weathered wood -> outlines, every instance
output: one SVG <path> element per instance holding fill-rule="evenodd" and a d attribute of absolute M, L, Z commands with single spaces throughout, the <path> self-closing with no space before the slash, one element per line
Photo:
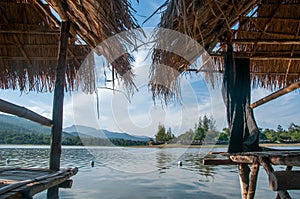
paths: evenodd
<path fill-rule="evenodd" d="M 73 184 L 73 180 L 72 179 L 68 179 L 70 180 L 67 180 L 58 185 L 60 189 L 61 188 L 71 188 Z"/>
<path fill-rule="evenodd" d="M 55 31 L 53 30 L 49 31 L 41 30 L 40 31 L 36 30 L 15 30 L 13 29 L 9 30 L 5 29 L 7 30 L 0 30 L 0 34 L 31 34 L 40 35 L 38 34 L 45 35 L 58 35 L 59 33 L 59 31 Z"/>
<path fill-rule="evenodd" d="M 206 158 L 202 160 L 202 164 L 205 165 L 235 165 L 237 164 L 230 159 L 226 159 L 222 158 L 224 159 L 210 158 Z"/>
<path fill-rule="evenodd" d="M 247 199 L 253 199 L 255 195 L 256 187 L 257 183 L 257 179 L 259 170 L 259 166 L 260 166 L 258 162 L 256 160 L 252 165 L 250 178 L 250 182 L 248 192 Z"/>
<path fill-rule="evenodd" d="M 7 184 L 0 188 L 0 195 L 4 194 L 13 195 L 17 192 L 25 192 L 29 197 L 50 187 L 58 185 L 67 180 L 78 172 L 78 168 L 74 168 L 64 169 L 57 172 L 54 172 L 50 170 L 42 169 L 26 169 L 10 168 L 12 169 L 3 170 L 0 174 L 0 178 L 3 182 L 1 183 Z M 10 176 L 14 179 L 20 179 L 18 180 L 11 180 Z M 12 183 L 8 185 L 7 183 Z"/>
<path fill-rule="evenodd" d="M 28 119 L 30 120 L 46 126 L 50 126 L 52 125 L 52 121 L 49 119 L 34 112 L 24 107 L 22 107 L 0 99 L 0 111 Z"/>
<path fill-rule="evenodd" d="M 52 188 L 48 189 L 47 194 L 47 199 L 58 199 L 59 197 L 59 187 L 57 186 L 53 186 L 55 187 L 50 187 Z"/>
<path fill-rule="evenodd" d="M 255 44 L 256 42 L 257 41 L 257 45 L 272 45 L 276 44 L 281 45 L 290 45 L 294 44 L 298 45 L 300 44 L 300 40 L 298 39 L 263 39 L 256 41 L 258 40 L 254 39 L 233 39 L 232 41 L 233 43 L 244 44 Z"/>
<path fill-rule="evenodd" d="M 239 172 L 240 182 L 241 190 L 241 194 L 243 199 L 247 199 L 248 192 L 249 186 L 249 176 L 250 170 L 247 164 L 238 164 Z"/>
<path fill-rule="evenodd" d="M 55 85 L 53 105 L 52 117 L 53 124 L 51 132 L 51 138 L 50 161 L 50 170 L 59 170 L 60 166 L 61 146 L 62 133 L 63 115 L 63 110 L 64 88 L 65 80 L 66 62 L 66 58 L 68 45 L 69 33 L 69 22 L 62 22 L 61 29 L 61 33 L 59 47 L 59 52 Z"/>
<path fill-rule="evenodd" d="M 270 163 L 269 159 L 265 157 L 259 157 L 259 161 L 260 163 L 263 167 L 267 173 L 269 177 L 269 182 L 270 180 L 270 174 L 274 172 L 274 170 Z M 278 196 L 282 199 L 291 199 L 291 198 L 287 191 L 286 190 L 282 191 L 284 190 L 280 191 L 278 191 Z"/>
<path fill-rule="evenodd" d="M 298 81 L 288 86 L 273 93 L 255 102 L 250 105 L 250 109 L 251 107 L 252 109 L 257 107 L 265 103 L 277 98 L 281 96 L 297 89 L 300 88 L 300 81 Z"/>
<path fill-rule="evenodd" d="M 231 155 L 229 156 L 232 161 L 238 163 L 248 164 L 252 164 L 254 161 L 254 157 L 252 156 L 236 155 Z"/>
<path fill-rule="evenodd" d="M 273 191 L 295 190 L 300 190 L 300 171 L 273 171 L 269 176 L 269 180 L 270 186 Z"/>

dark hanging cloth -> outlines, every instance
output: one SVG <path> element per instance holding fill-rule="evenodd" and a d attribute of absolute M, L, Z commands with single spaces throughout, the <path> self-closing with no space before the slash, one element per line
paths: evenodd
<path fill-rule="evenodd" d="M 253 111 L 250 107 L 250 59 L 233 59 L 233 50 L 231 45 L 228 45 L 228 49 L 224 59 L 225 69 L 223 83 L 223 87 L 222 91 L 223 97 L 227 110 L 227 116 L 228 124 L 230 131 L 230 138 L 229 143 L 228 152 L 233 153 L 240 152 L 259 151 L 259 130 L 256 123 L 254 118 Z"/>

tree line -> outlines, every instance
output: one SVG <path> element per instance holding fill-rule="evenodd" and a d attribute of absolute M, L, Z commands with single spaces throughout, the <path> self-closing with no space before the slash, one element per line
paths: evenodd
<path fill-rule="evenodd" d="M 185 133 L 181 134 L 177 137 L 173 134 L 171 128 L 166 129 L 164 125 L 160 124 L 158 126 L 158 130 L 155 136 L 155 141 L 151 142 L 153 144 L 171 143 L 175 143 L 191 145 L 214 144 L 228 144 L 230 137 L 230 130 L 227 128 L 223 128 L 222 131 L 217 131 L 216 122 L 212 116 L 209 117 L 205 115 L 199 118 L 199 121 L 195 125 L 193 129 L 188 129 Z M 260 128 L 260 143 L 296 143 L 300 142 L 300 126 L 293 123 L 291 123 L 288 129 L 284 130 L 281 125 L 278 125 L 277 130 L 269 129 L 268 128 L 264 129 Z"/>
<path fill-rule="evenodd" d="M 124 140 L 126 139 L 113 139 L 97 138 L 93 137 L 81 138 L 78 136 L 63 136 L 62 139 L 62 145 L 66 145 L 81 146 L 85 145 L 88 146 L 136 146 L 147 145 L 147 141 Z M 22 133 L 17 132 L 8 130 L 0 130 L 0 144 L 22 144 L 45 145 L 50 145 L 50 135 L 48 134 L 39 134 L 30 132 Z"/>

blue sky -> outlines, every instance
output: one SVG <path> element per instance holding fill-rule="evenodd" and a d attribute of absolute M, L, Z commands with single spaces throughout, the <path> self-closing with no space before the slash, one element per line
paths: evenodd
<path fill-rule="evenodd" d="M 75 93 L 66 93 L 64 103 L 64 128 L 73 124 L 79 124 L 92 126 L 98 128 L 102 128 L 114 131 L 122 131 L 137 135 L 144 135 L 153 136 L 156 132 L 158 123 L 163 123 L 168 127 L 172 127 L 174 134 L 182 133 L 189 128 L 193 128 L 200 115 L 213 115 L 217 122 L 218 130 L 226 126 L 225 113 L 225 108 L 221 96 L 220 87 L 215 90 L 210 88 L 209 84 L 205 83 L 201 75 L 190 77 L 189 76 L 181 78 L 182 94 L 182 105 L 175 103 L 170 103 L 167 107 L 158 102 L 155 107 L 147 87 L 148 79 L 149 60 L 145 60 L 147 49 L 135 52 L 136 61 L 134 64 L 134 71 L 136 75 L 136 83 L 139 89 L 131 98 L 130 104 L 122 92 L 115 92 L 105 89 L 98 89 L 98 98 L 100 106 L 100 119 L 97 115 L 95 95 L 89 96 L 79 92 Z M 254 109 L 255 118 L 259 126 L 263 128 L 271 128 L 275 129 L 279 123 L 286 129 L 292 121 L 293 122 L 300 125 L 300 102 L 299 98 L 300 94 L 299 91 L 293 92 Z M 20 91 L 0 90 L 1 98 L 14 103 L 28 108 L 51 119 L 53 93 L 20 93 Z M 136 17 L 140 24 L 158 8 L 165 1 L 157 0 L 152 1 L 142 1 L 138 4 L 134 1 L 132 2 L 134 7 L 137 11 Z M 271 91 L 262 89 L 253 89 L 252 96 L 252 102 L 257 100 L 271 93 Z M 143 25 L 143 28 L 150 27 L 155 27 L 159 20 L 160 15 L 155 15 Z M 119 90 L 124 91 L 122 85 L 117 85 Z"/>

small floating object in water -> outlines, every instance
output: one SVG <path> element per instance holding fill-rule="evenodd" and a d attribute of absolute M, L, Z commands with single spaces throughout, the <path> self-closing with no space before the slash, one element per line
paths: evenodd
<path fill-rule="evenodd" d="M 177 165 L 178 163 L 178 166 L 182 166 L 182 161 L 178 161 Z"/>
<path fill-rule="evenodd" d="M 95 162 L 93 160 L 91 161 L 90 162 L 91 167 L 94 167 Z"/>
<path fill-rule="evenodd" d="M 6 165 L 10 164 L 10 159 L 8 157 L 6 160 Z"/>

